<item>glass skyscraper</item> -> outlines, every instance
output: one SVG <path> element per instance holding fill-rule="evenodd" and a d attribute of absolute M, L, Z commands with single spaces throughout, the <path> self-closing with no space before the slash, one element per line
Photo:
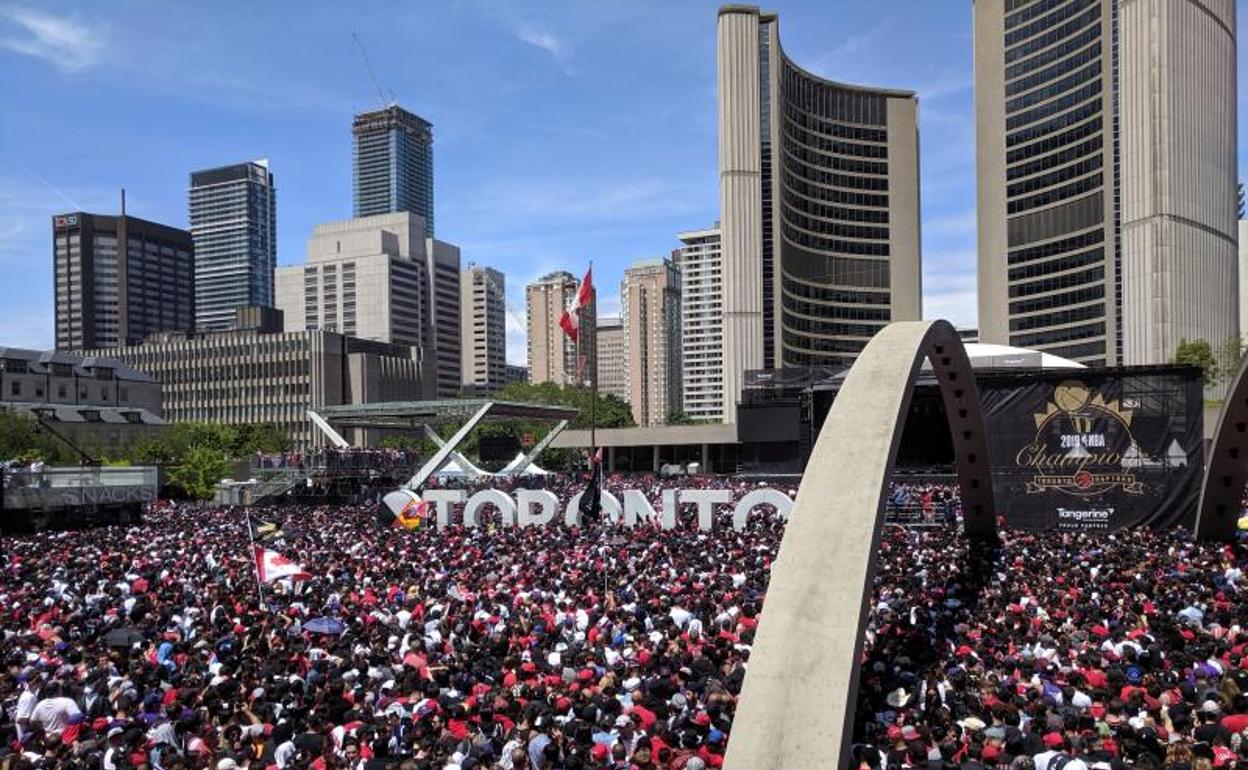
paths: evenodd
<path fill-rule="evenodd" d="M 274 307 L 274 272 L 276 265 L 276 227 L 275 182 L 266 159 L 251 162 L 193 172 L 190 176 L 189 203 L 191 231 L 195 249 L 196 328 L 201 331 L 226 329 L 233 325 L 237 308 L 251 306 Z"/>
<path fill-rule="evenodd" d="M 354 139 L 353 166 L 353 209 L 356 218 L 388 213 L 411 212 L 424 218 L 427 237 L 434 235 L 434 212 L 432 124 L 394 104 L 381 110 L 359 114 L 354 117 L 352 128 Z"/>

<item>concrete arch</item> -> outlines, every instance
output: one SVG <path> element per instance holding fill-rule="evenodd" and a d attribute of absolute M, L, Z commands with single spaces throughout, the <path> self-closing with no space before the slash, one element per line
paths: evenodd
<path fill-rule="evenodd" d="M 1196 538 L 1203 540 L 1231 540 L 1235 537 L 1246 485 L 1248 481 L 1248 358 L 1245 359 L 1223 403 L 1207 460 L 1195 530 Z"/>
<path fill-rule="evenodd" d="M 944 321 L 893 322 L 871 339 L 849 372 L 833 404 L 806 469 L 771 578 L 726 759 L 725 770 L 802 770 L 846 765 L 851 740 L 863 634 L 888 485 L 918 371 L 925 356 L 931 360 L 950 421 L 968 535 L 982 542 L 996 542 L 996 528 L 983 421 L 971 368 L 962 343 L 951 325 Z M 840 752 L 837 761 L 829 761 L 828 748 Z"/>

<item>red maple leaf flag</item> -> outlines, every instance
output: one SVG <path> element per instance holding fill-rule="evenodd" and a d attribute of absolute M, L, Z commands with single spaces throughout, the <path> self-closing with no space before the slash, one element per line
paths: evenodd
<path fill-rule="evenodd" d="M 286 577 L 290 577 L 295 580 L 305 580 L 312 576 L 300 565 L 295 563 L 285 556 L 274 551 L 255 546 L 254 555 L 261 583 L 268 583 Z"/>
<path fill-rule="evenodd" d="M 587 271 L 579 287 L 570 307 L 564 310 L 559 321 L 561 327 L 570 338 L 575 342 L 578 338 L 581 310 L 590 304 L 593 295 L 592 274 L 592 265 Z"/>

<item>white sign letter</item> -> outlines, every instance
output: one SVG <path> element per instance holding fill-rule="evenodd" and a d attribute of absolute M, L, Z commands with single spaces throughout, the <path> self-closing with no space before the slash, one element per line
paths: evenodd
<path fill-rule="evenodd" d="M 499 508 L 502 526 L 514 526 L 516 519 L 516 506 L 512 498 L 503 492 L 498 490 L 489 489 L 478 492 L 470 497 L 464 508 L 463 519 L 465 527 L 478 527 L 477 514 L 478 510 L 485 505 L 492 504 Z"/>
<path fill-rule="evenodd" d="M 451 518 L 452 505 L 462 503 L 466 498 L 466 494 L 463 490 L 449 489 L 427 489 L 423 495 L 423 501 L 435 505 L 436 511 L 436 518 L 438 527 L 442 528 L 449 525 Z"/>
<path fill-rule="evenodd" d="M 731 502 L 731 491 L 726 489 L 694 489 L 692 490 L 681 490 L 680 495 L 680 503 L 695 503 L 697 507 L 699 528 L 703 530 L 712 530 L 715 506 L 719 504 L 726 504 Z"/>
<path fill-rule="evenodd" d="M 517 493 L 517 522 L 520 527 L 541 526 L 548 524 L 554 519 L 558 509 L 558 499 L 552 492 L 544 490 L 519 489 Z M 534 514 L 533 510 L 534 504 L 540 509 L 540 513 Z"/>

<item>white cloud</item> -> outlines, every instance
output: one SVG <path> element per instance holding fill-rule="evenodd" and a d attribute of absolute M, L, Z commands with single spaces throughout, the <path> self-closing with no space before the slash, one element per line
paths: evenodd
<path fill-rule="evenodd" d="M 977 299 L 976 256 L 973 251 L 960 251 L 946 254 L 934 254 L 924 259 L 923 293 L 923 317 L 927 319 L 945 319 L 959 327 L 974 327 L 977 322 Z"/>
<path fill-rule="evenodd" d="M 85 70 L 99 63 L 105 48 L 106 27 L 99 25 L 89 26 L 75 19 L 19 6 L 0 7 L 0 18 L 8 21 L 9 33 L 0 38 L 0 48 L 45 60 L 64 72 L 72 73 Z"/>
<path fill-rule="evenodd" d="M 700 207 L 702 202 L 691 192 L 679 189 L 664 179 L 617 180 L 601 179 L 586 183 L 571 183 L 557 179 L 531 179 L 527 181 L 488 184 L 450 203 L 474 214 L 485 213 L 495 216 L 504 211 L 514 222 L 516 218 L 528 220 L 536 217 L 543 221 L 564 220 L 617 220 L 640 216 L 679 213 Z"/>
<path fill-rule="evenodd" d="M 530 26 L 523 26 L 517 31 L 517 35 L 521 41 L 546 51 L 557 59 L 562 59 L 566 52 L 565 45 L 553 33 Z"/>
<path fill-rule="evenodd" d="M 922 222 L 922 231 L 924 236 L 938 236 L 963 235 L 975 233 L 977 229 L 977 213 L 973 207 L 959 213 L 940 216 Z"/>

